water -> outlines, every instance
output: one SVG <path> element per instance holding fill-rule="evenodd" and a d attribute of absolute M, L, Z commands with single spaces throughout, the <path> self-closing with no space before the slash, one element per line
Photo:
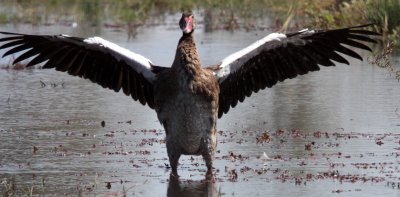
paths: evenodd
<path fill-rule="evenodd" d="M 48 196 L 76 195 L 117 196 L 207 196 L 272 196 L 280 195 L 313 196 L 399 196 L 400 168 L 399 100 L 400 92 L 399 83 L 385 71 L 364 62 L 351 60 L 351 66 L 340 65 L 285 81 L 253 95 L 221 118 L 217 124 L 220 132 L 215 164 L 216 183 L 204 182 L 206 167 L 200 157 L 182 156 L 178 170 L 181 176 L 179 182 L 169 180 L 168 163 L 164 139 L 165 134 L 157 119 L 155 112 L 120 93 L 114 93 L 88 81 L 52 70 L 0 70 L 0 194 L 4 194 L 7 185 L 14 177 L 18 193 L 27 195 L 29 188 L 33 188 L 35 194 L 44 194 Z M 104 28 L 98 35 L 150 58 L 156 64 L 170 66 L 180 33 L 174 25 L 161 26 L 151 26 L 140 29 L 136 38 L 128 41 L 126 33 Z M 195 35 L 204 65 L 215 64 L 227 55 L 246 46 L 270 32 L 216 31 L 204 34 L 201 24 Z M 68 34 L 79 36 L 86 35 L 77 28 L 52 26 L 34 27 L 22 25 L 14 26 L 0 26 L 2 31 L 48 34 Z M 266 131 L 271 141 L 257 143 L 257 139 Z M 264 152 L 275 160 L 265 161 L 260 157 Z M 369 53 L 362 53 L 363 57 L 368 57 Z M 100 126 L 103 120 L 106 127 Z M 42 87 L 41 81 L 47 85 Z"/>

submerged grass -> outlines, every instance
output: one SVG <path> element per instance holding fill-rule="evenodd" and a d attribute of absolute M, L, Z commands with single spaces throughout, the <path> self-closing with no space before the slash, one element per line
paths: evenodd
<path fill-rule="evenodd" d="M 41 181 L 40 185 L 37 185 L 33 179 L 30 184 L 26 185 L 19 185 L 17 188 L 16 180 L 15 176 L 12 176 L 8 178 L 3 178 L 3 179 L 0 183 L 0 187 L 2 192 L 0 194 L 5 197 L 11 197 L 24 195 L 22 196 L 33 196 L 39 194 L 43 195 L 43 197 L 46 193 L 45 184 L 45 180 L 44 176 L 41 180 Z"/>
<path fill-rule="evenodd" d="M 0 187 L 2 187 L 2 196 L 7 197 L 15 196 L 16 194 L 16 185 L 15 176 L 13 176 L 9 179 L 4 178 L 1 182 L 1 183 Z"/>
<path fill-rule="evenodd" d="M 397 67 L 393 65 L 390 58 L 394 48 L 394 42 L 388 42 L 384 47 L 382 51 L 374 56 L 374 57 L 369 58 L 368 61 L 372 64 L 384 69 L 388 70 L 390 74 L 394 74 L 397 80 L 400 81 L 400 71 Z"/>

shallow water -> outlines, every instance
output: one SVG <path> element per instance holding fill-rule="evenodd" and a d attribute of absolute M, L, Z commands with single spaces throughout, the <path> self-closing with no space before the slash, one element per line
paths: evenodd
<path fill-rule="evenodd" d="M 0 195 L 5 191 L 5 186 L 14 176 L 18 193 L 24 194 L 33 186 L 35 194 L 74 196 L 78 194 L 104 196 L 162 196 L 274 196 L 278 195 L 315 196 L 399 196 L 400 164 L 399 102 L 400 92 L 399 83 L 384 70 L 374 67 L 366 62 L 351 61 L 351 66 L 340 65 L 286 81 L 253 95 L 221 118 L 217 124 L 220 131 L 217 157 L 215 163 L 216 183 L 211 183 L 203 181 L 206 168 L 200 157 L 182 156 L 178 170 L 181 176 L 179 182 L 169 180 L 168 163 L 164 140 L 165 134 L 157 119 L 155 112 L 120 93 L 114 93 L 88 81 L 51 70 L 16 70 L 0 69 Z M 128 41 L 126 33 L 104 28 L 98 35 L 117 43 L 149 58 L 156 64 L 167 66 L 171 64 L 180 34 L 176 27 L 168 26 L 151 26 L 140 29 L 136 38 Z M 227 55 L 246 46 L 270 32 L 216 31 L 204 34 L 201 25 L 195 36 L 204 65 L 216 63 Z M 48 26 L 44 27 L 21 26 L 0 26 L 1 31 L 48 34 L 67 34 L 82 36 L 87 34 L 77 28 Z M 257 143 L 257 138 L 267 131 L 271 141 Z M 266 161 L 259 157 L 265 152 L 274 160 Z M 370 54 L 362 53 L 366 59 Z M 103 120 L 106 127 L 100 126 Z M 42 87 L 41 81 L 47 85 Z"/>

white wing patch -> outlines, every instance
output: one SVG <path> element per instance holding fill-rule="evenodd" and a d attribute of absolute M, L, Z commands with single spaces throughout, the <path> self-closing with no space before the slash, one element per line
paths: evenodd
<path fill-rule="evenodd" d="M 114 53 L 111 54 L 118 60 L 125 60 L 127 64 L 140 74 L 141 74 L 151 82 L 155 81 L 155 75 L 151 70 L 151 61 L 145 57 L 139 54 L 133 52 L 125 48 L 118 46 L 118 45 L 103 39 L 104 38 L 96 37 L 92 37 L 84 40 L 84 43 L 97 45 L 103 47 L 103 52 L 106 52 L 105 53 L 110 50 Z M 104 49 L 109 49 L 107 50 Z"/>
<path fill-rule="evenodd" d="M 277 33 L 272 33 L 250 45 L 247 47 L 239 51 L 234 53 L 223 59 L 221 64 L 219 67 L 221 68 L 216 74 L 217 77 L 222 81 L 231 73 L 235 72 L 237 70 L 246 62 L 256 55 L 260 53 L 263 49 L 264 48 L 259 46 L 261 46 L 268 42 L 275 41 L 285 42 L 286 38 L 287 38 L 285 34 Z"/>

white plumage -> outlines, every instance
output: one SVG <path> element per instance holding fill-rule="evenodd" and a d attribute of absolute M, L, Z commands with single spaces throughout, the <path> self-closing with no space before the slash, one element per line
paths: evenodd
<path fill-rule="evenodd" d="M 221 68 L 214 74 L 219 78 L 219 81 L 222 82 L 226 77 L 228 75 L 231 73 L 235 72 L 243 66 L 245 62 L 249 61 L 249 59 L 250 59 L 258 54 L 263 50 L 265 50 L 265 45 L 272 45 L 272 41 L 283 42 L 285 38 L 286 40 L 286 36 L 285 34 L 277 33 L 272 33 L 257 41 L 245 48 L 230 55 L 223 59 L 219 67 Z"/>

